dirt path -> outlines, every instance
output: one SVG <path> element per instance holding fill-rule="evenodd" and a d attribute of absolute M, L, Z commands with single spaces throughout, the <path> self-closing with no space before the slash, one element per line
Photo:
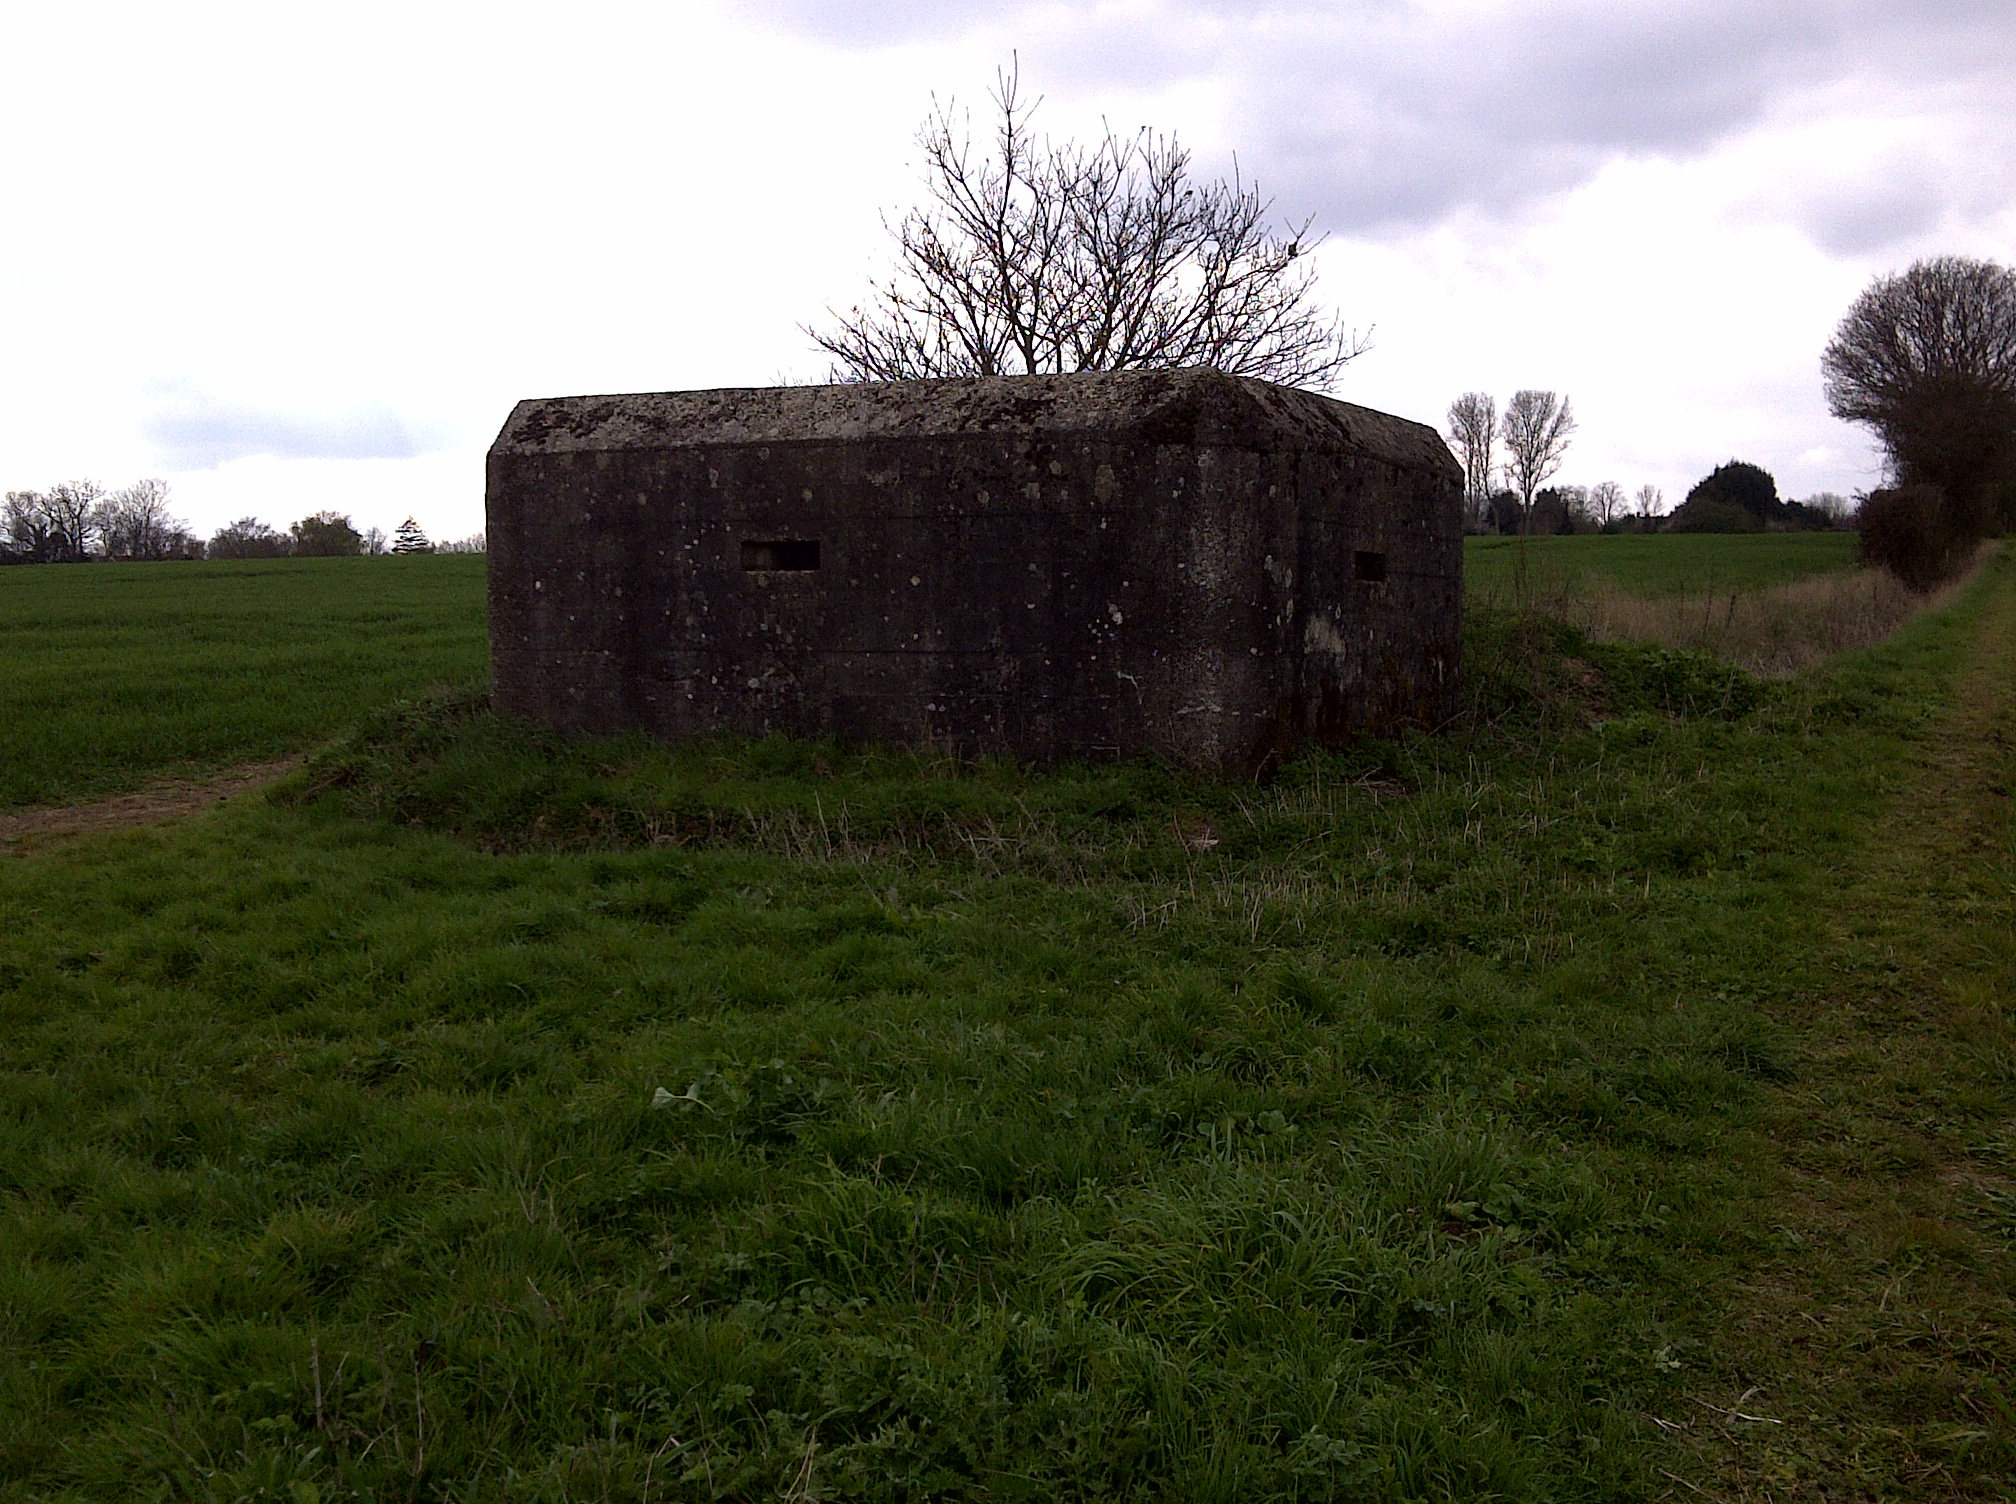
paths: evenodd
<path fill-rule="evenodd" d="M 2005 1499 L 2016 1496 L 2016 982 L 2016 879 L 2009 794 L 2016 757 L 2016 573 L 1991 579 L 1977 633 L 1941 719 L 1921 742 L 1891 811 L 1858 871 L 1843 878 L 1824 962 L 1834 981 L 1785 1022 L 1797 1030 L 1805 1065 L 1764 1124 L 1785 1174 L 1745 1211 L 1751 1244 L 1725 1300 L 1734 1369 L 1690 1397 L 1702 1408 L 1679 1424 L 1698 1464 L 1683 1496 L 1739 1500 Z"/>
<path fill-rule="evenodd" d="M 300 757 L 267 762 L 243 764 L 198 780 L 166 780 L 134 793 L 89 804 L 70 806 L 34 806 L 0 813 L 0 854 L 24 854 L 64 839 L 156 823 L 196 812 L 236 795 L 268 785 L 300 765 Z"/>

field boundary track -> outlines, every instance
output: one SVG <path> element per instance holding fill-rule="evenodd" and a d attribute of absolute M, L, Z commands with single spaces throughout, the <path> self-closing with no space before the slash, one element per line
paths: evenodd
<path fill-rule="evenodd" d="M 2016 1453 L 2016 1125 L 2009 1113 L 2009 1076 L 2016 1057 L 2016 924 L 2010 785 L 2016 738 L 2016 577 L 1991 565 L 1974 633 L 1939 714 L 1918 743 L 1862 862 L 1836 885 L 1824 967 L 1829 979 L 1784 1020 L 1798 1033 L 1805 1067 L 1765 1123 L 1779 1172 L 1740 1218 L 1754 1234 L 1721 1292 L 1733 1367 L 1689 1396 L 1699 1408 L 1670 1422 L 1710 1467 L 1711 1496 L 1729 1500 L 1878 1499 L 1904 1487 L 1952 1499 L 2003 1498 Z"/>
<path fill-rule="evenodd" d="M 275 760 L 243 763 L 199 779 L 168 779 L 129 794 L 80 805 L 32 806 L 0 813 L 0 854 L 18 854 L 36 849 L 58 840 L 144 826 L 192 814 L 240 794 L 269 785 L 301 764 L 300 756 Z"/>

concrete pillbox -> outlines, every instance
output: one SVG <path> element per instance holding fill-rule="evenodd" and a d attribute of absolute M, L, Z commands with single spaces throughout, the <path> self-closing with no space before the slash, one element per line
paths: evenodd
<path fill-rule="evenodd" d="M 1147 754 L 1240 774 L 1257 771 L 1307 738 L 1331 745 L 1361 731 L 1436 724 L 1450 712 L 1460 651 L 1460 471 L 1434 429 L 1301 391 L 1198 369 L 537 399 L 518 403 L 489 453 L 486 497 L 495 707 L 566 730 L 640 730 L 662 739 L 773 732 L 939 746 L 963 755 L 1008 752 L 1038 761 Z"/>

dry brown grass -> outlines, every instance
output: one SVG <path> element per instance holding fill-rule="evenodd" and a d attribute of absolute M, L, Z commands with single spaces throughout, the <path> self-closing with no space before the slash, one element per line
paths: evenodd
<path fill-rule="evenodd" d="M 1702 651 L 1766 677 L 1788 677 L 1838 652 L 1878 644 L 1919 612 L 1943 606 L 1975 576 L 1980 558 L 1957 579 L 1929 594 L 1917 594 L 1883 571 L 1864 569 L 1815 576 L 1770 588 L 1645 598 L 1633 595 L 1598 577 L 1581 580 L 1560 598 L 1557 611 L 1599 639 L 1648 641 L 1672 648 Z"/>

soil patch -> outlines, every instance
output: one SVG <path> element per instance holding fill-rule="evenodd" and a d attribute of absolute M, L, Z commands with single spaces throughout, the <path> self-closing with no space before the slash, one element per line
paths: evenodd
<path fill-rule="evenodd" d="M 165 780 L 131 794 L 86 804 L 67 806 L 34 806 L 0 813 L 0 854 L 22 854 L 68 838 L 153 824 L 194 813 L 242 793 L 266 786 L 300 765 L 300 756 L 273 761 L 242 764 L 199 779 Z"/>

